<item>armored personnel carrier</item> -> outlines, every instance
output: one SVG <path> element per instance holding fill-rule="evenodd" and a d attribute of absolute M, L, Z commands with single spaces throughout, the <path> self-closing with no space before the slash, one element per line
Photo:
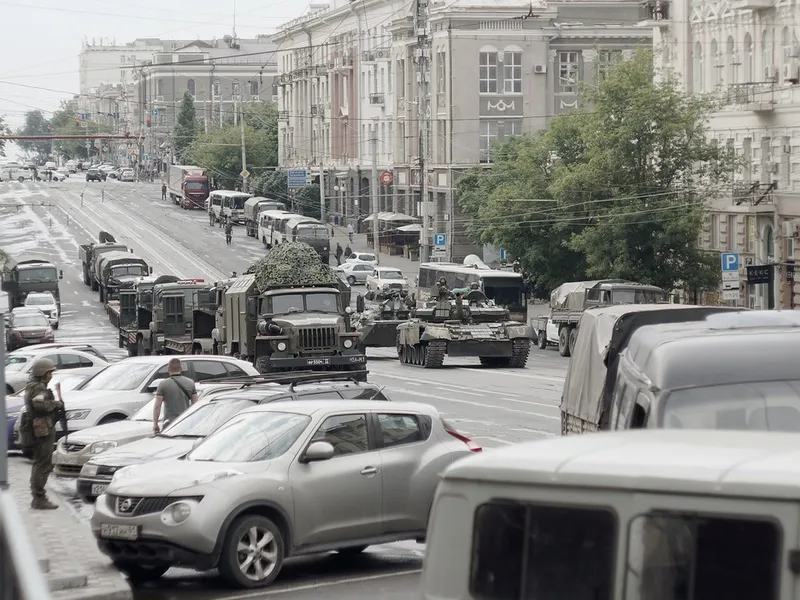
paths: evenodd
<path fill-rule="evenodd" d="M 442 278 L 431 295 L 436 300 L 416 309 L 415 317 L 397 326 L 397 350 L 401 364 L 414 365 L 430 368 L 438 368 L 442 366 L 445 356 L 478 356 L 484 366 L 522 368 L 526 366 L 531 344 L 532 328 L 528 325 L 510 320 L 509 311 L 492 303 L 482 291 L 474 289 L 451 292 Z"/>
<path fill-rule="evenodd" d="M 370 347 L 394 347 L 397 343 L 397 329 L 399 325 L 408 321 L 412 315 L 412 309 L 409 305 L 406 293 L 394 289 L 379 293 L 373 297 L 374 303 L 369 309 L 365 309 L 364 297 L 360 296 L 357 299 L 357 307 L 351 322 L 353 329 L 360 334 L 359 346 L 363 348 Z"/>

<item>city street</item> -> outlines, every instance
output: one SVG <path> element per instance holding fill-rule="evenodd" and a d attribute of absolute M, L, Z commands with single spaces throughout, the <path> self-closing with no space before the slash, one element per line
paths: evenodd
<path fill-rule="evenodd" d="M 226 246 L 222 228 L 210 227 L 203 211 L 185 211 L 160 198 L 160 183 L 86 183 L 80 173 L 61 183 L 0 183 L 0 248 L 14 256 L 35 256 L 50 260 L 65 272 L 61 288 L 63 317 L 57 341 L 92 343 L 114 361 L 124 356 L 97 296 L 81 280 L 77 245 L 97 240 L 98 231 L 108 231 L 153 266 L 155 274 L 173 274 L 183 278 L 203 278 L 210 282 L 244 270 L 266 252 L 260 242 L 245 236 L 243 227 L 235 228 L 232 246 Z M 568 361 L 553 349 L 541 350 L 533 347 L 526 370 L 482 368 L 477 359 L 446 359 L 443 370 L 429 370 L 399 365 L 394 348 L 369 350 L 370 380 L 384 386 L 392 400 L 425 402 L 436 406 L 450 422 L 486 449 L 558 434 L 559 424 L 558 404 Z M 223 587 L 213 573 L 202 575 L 173 568 L 156 587 L 138 589 L 135 597 L 143 599 L 204 599 L 265 598 L 284 595 L 293 599 L 320 598 L 413 598 L 425 546 L 411 542 L 370 548 L 363 556 L 347 559 L 334 554 L 297 559 L 288 563 L 275 585 L 262 592 L 237 593 Z M 74 518 L 86 522 L 93 508 L 75 499 L 73 481 L 55 480 L 50 485 L 68 503 Z M 339 231 L 336 240 L 345 245 L 346 235 Z M 403 268 L 412 281 L 415 274 Z"/>

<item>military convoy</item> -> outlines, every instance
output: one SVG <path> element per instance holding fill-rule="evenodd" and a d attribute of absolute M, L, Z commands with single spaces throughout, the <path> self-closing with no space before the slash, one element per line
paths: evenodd
<path fill-rule="evenodd" d="M 59 280 L 63 278 L 63 271 L 58 270 L 52 263 L 38 259 L 25 259 L 17 260 L 9 257 L 3 265 L 2 280 L 2 290 L 8 294 L 9 310 L 23 305 L 27 295 L 32 292 L 51 292 L 56 300 L 60 315 L 61 307 L 59 288 Z"/>
<path fill-rule="evenodd" d="M 450 292 L 444 280 L 440 280 L 435 291 L 430 292 L 436 300 L 416 309 L 413 318 L 397 326 L 397 351 L 401 364 L 421 366 L 427 368 L 438 368 L 442 366 L 445 356 L 478 356 L 484 366 L 522 368 L 526 366 L 531 344 L 532 328 L 526 324 L 510 320 L 509 309 L 497 306 L 475 285 L 469 290 Z"/>
<path fill-rule="evenodd" d="M 179 281 L 177 277 L 169 275 L 156 277 L 150 276 L 141 278 L 130 287 L 120 290 L 119 299 L 106 305 L 110 320 L 118 328 L 119 348 L 127 348 L 128 356 L 148 355 L 152 353 L 150 341 L 150 326 L 153 316 L 153 290 L 155 286 Z"/>
<path fill-rule="evenodd" d="M 152 269 L 145 260 L 134 255 L 132 249 L 128 249 L 126 245 L 119 243 L 109 232 L 101 231 L 99 235 L 99 241 L 79 246 L 79 256 L 82 266 L 83 281 L 94 291 L 99 291 L 99 301 L 105 305 L 108 301 L 116 299 L 120 289 L 132 286 L 139 279 L 152 273 Z"/>
<path fill-rule="evenodd" d="M 259 218 L 260 214 L 265 211 L 273 210 L 286 211 L 286 205 L 282 202 L 263 197 L 252 197 L 247 200 L 244 205 L 244 216 L 246 235 L 250 237 L 257 237 Z"/>
<path fill-rule="evenodd" d="M 199 354 L 210 353 L 212 346 L 212 334 L 215 324 L 215 317 L 217 308 L 216 299 L 212 291 L 214 286 L 201 279 L 190 279 L 158 284 L 153 287 L 153 299 L 152 318 L 149 325 L 150 335 L 150 350 L 156 354 Z"/>
<path fill-rule="evenodd" d="M 358 332 L 360 336 L 359 344 L 361 348 L 374 347 L 395 347 L 397 343 L 397 327 L 406 322 L 412 317 L 413 311 L 412 299 L 399 290 L 393 289 L 376 293 L 372 298 L 374 302 L 370 308 L 365 308 L 365 298 L 359 295 L 357 299 L 356 310 L 351 316 L 351 323 L 353 330 Z"/>

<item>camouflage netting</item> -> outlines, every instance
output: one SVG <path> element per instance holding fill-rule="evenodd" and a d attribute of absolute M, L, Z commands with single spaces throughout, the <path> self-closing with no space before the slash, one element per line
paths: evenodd
<path fill-rule="evenodd" d="M 315 250 L 307 244 L 302 242 L 288 242 L 275 247 L 263 258 L 249 267 L 244 274 L 255 274 L 257 286 L 260 292 L 270 288 L 284 286 L 306 286 L 323 284 L 338 285 L 338 279 L 329 266 L 322 264 L 319 256 Z"/>

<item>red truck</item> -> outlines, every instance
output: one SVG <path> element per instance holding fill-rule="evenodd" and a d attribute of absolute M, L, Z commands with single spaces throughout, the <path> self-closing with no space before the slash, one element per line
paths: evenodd
<path fill-rule="evenodd" d="M 185 209 L 197 208 L 204 209 L 205 203 L 209 196 L 209 181 L 203 168 L 192 166 L 171 165 L 168 171 L 167 186 L 170 198 L 174 203 Z"/>

